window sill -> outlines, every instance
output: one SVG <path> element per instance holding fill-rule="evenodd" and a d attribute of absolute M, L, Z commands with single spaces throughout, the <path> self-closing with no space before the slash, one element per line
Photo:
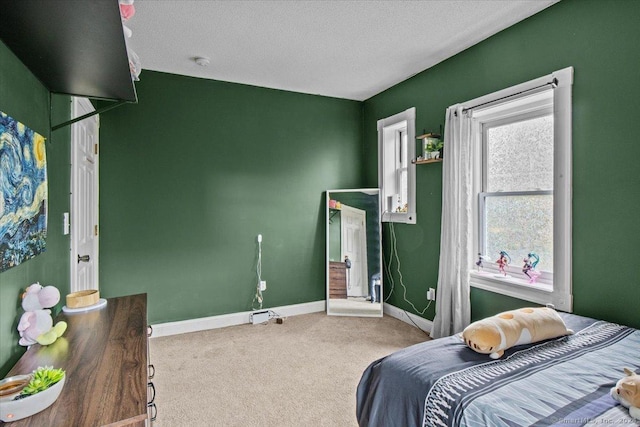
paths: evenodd
<path fill-rule="evenodd" d="M 486 270 L 488 271 L 472 271 L 470 274 L 474 283 L 474 276 L 478 283 L 487 282 L 503 286 L 518 287 L 515 289 L 522 289 L 540 291 L 548 293 L 554 292 L 552 283 L 546 283 L 541 281 L 531 284 L 528 280 L 510 275 L 505 276 L 498 271 Z"/>
<path fill-rule="evenodd" d="M 388 222 L 410 224 L 416 224 L 416 212 L 384 212 L 381 218 L 381 222 Z"/>
<path fill-rule="evenodd" d="M 553 285 L 542 283 L 529 284 L 528 281 L 511 276 L 504 277 L 497 273 L 472 271 L 470 274 L 470 286 L 481 289 L 544 305 L 550 303 L 555 305 L 553 291 Z"/>

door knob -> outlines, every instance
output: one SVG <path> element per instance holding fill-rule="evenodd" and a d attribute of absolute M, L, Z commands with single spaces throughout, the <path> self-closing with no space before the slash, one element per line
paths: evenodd
<path fill-rule="evenodd" d="M 78 263 L 83 262 L 89 262 L 90 260 L 90 255 L 84 255 L 82 256 L 78 255 L 77 257 L 77 261 Z"/>

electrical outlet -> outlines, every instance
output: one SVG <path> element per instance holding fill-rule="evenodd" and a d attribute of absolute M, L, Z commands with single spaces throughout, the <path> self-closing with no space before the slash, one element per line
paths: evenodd
<path fill-rule="evenodd" d="M 267 287 L 266 281 L 265 280 L 261 280 L 259 284 L 260 285 L 260 289 L 261 291 L 265 291 Z"/>
<path fill-rule="evenodd" d="M 431 301 L 434 301 L 436 298 L 436 292 L 434 288 L 429 288 L 428 292 L 427 293 L 427 299 Z"/>

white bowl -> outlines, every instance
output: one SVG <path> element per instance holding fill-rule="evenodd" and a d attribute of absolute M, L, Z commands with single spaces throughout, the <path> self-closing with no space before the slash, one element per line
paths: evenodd
<path fill-rule="evenodd" d="M 25 418 L 35 414 L 47 408 L 54 403 L 61 393 L 65 380 L 66 376 L 49 388 L 36 394 L 30 396 L 19 400 L 0 401 L 0 420 L 6 422 L 11 422 Z"/>
<path fill-rule="evenodd" d="M 16 395 L 20 394 L 22 390 L 30 381 L 32 377 L 31 375 L 17 375 L 0 380 L 0 401 L 8 401 L 12 400 Z"/>

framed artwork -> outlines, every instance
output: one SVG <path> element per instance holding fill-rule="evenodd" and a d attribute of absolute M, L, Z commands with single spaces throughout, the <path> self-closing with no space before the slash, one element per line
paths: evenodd
<path fill-rule="evenodd" d="M 36 256 L 44 251 L 47 231 L 47 206 L 48 192 L 45 138 L 4 113 L 0 111 L 0 272 L 4 271 Z"/>

